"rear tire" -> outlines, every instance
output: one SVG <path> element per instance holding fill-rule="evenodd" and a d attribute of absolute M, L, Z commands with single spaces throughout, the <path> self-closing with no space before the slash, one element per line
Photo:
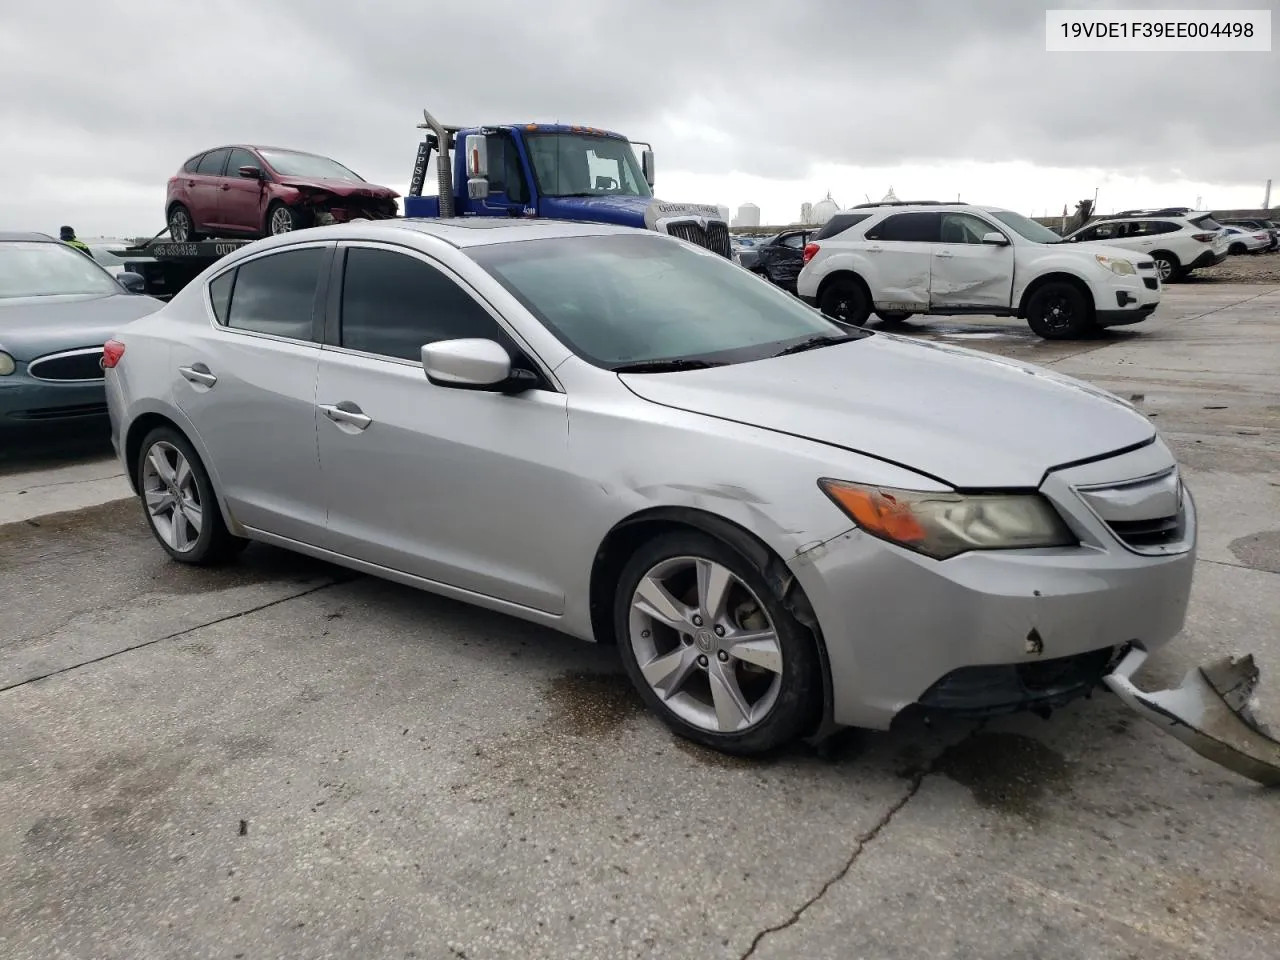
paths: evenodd
<path fill-rule="evenodd" d="M 1229 254 L 1234 255 L 1242 255 L 1248 252 L 1244 244 L 1237 243 L 1231 245 L 1229 248 Z"/>
<path fill-rule="evenodd" d="M 1072 284 L 1064 281 L 1051 281 L 1038 288 L 1029 299 L 1027 307 L 1027 321 L 1033 332 L 1045 339 L 1071 339 L 1083 337 L 1097 330 L 1094 320 L 1093 310 L 1088 297 Z"/>
<path fill-rule="evenodd" d="M 225 524 L 207 471 L 188 439 L 173 427 L 161 426 L 150 431 L 142 442 L 134 469 L 136 483 L 149 527 L 154 537 L 174 560 L 197 566 L 212 566 L 231 559 L 247 546 L 248 541 L 232 535 Z"/>
<path fill-rule="evenodd" d="M 169 212 L 167 222 L 171 238 L 176 242 L 197 242 L 204 239 L 204 235 L 197 231 L 194 219 L 189 209 L 180 202 L 172 206 Z"/>
<path fill-rule="evenodd" d="M 869 317 L 872 309 L 870 299 L 864 286 L 859 280 L 848 277 L 839 277 L 828 284 L 820 295 L 819 306 L 821 312 L 842 323 L 857 326 L 863 326 Z"/>
<path fill-rule="evenodd" d="M 661 535 L 640 546 L 620 573 L 612 607 L 617 644 L 628 675 L 647 706 L 677 735 L 716 750 L 745 756 L 767 753 L 800 737 L 821 718 L 822 683 L 818 649 L 812 633 L 798 622 L 771 588 L 761 570 L 737 550 L 699 531 L 680 531 Z"/>

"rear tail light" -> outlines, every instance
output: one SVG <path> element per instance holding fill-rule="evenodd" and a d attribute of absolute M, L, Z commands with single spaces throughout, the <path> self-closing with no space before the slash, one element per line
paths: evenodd
<path fill-rule="evenodd" d="M 1211 242 L 1217 237 L 1217 233 L 1211 232 L 1206 233 L 1199 233 L 1193 234 L 1193 239 L 1202 242 Z"/>
<path fill-rule="evenodd" d="M 810 242 L 805 245 L 802 255 L 802 265 L 808 263 L 816 254 L 820 248 L 819 244 L 815 242 Z"/>
<path fill-rule="evenodd" d="M 106 341 L 104 346 L 101 366 L 105 369 L 110 369 L 115 367 L 123 356 L 125 351 L 125 343 L 114 339 Z"/>

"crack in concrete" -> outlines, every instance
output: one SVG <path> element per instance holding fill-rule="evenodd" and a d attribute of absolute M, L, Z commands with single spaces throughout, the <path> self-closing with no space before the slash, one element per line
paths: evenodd
<path fill-rule="evenodd" d="M 1255 572 L 1275 576 L 1280 576 L 1276 571 L 1255 567 L 1242 563 L 1218 560 L 1201 557 L 1197 557 L 1197 562 L 1199 562 Z"/>
<path fill-rule="evenodd" d="M 143 649 L 165 641 L 175 639 L 212 626 L 249 615 L 316 592 L 357 579 L 359 575 L 354 574 L 347 577 L 337 578 L 292 594 L 198 624 L 173 633 L 136 644 L 77 663 L 0 687 L 0 695 L 15 689 L 108 660 L 121 655 Z"/>
<path fill-rule="evenodd" d="M 891 805 L 871 827 L 856 838 L 854 848 L 841 868 L 823 883 L 819 890 L 796 909 L 783 921 L 759 931 L 739 960 L 750 960 L 766 937 L 789 928 L 799 922 L 807 911 L 821 900 L 833 886 L 848 875 L 866 848 L 892 821 L 896 816 L 919 792 L 925 779 L 936 771 L 937 762 L 947 751 L 977 735 L 986 725 L 980 721 L 977 726 L 955 744 L 950 745 L 931 758 L 927 764 L 911 778 L 910 785 L 903 795 Z"/>

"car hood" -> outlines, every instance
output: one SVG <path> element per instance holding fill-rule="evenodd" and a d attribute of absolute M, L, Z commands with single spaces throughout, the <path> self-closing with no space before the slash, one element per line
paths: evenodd
<path fill-rule="evenodd" d="M 1105 240 L 1077 241 L 1064 245 L 1064 249 L 1069 249 L 1073 247 L 1085 247 L 1089 253 L 1120 259 L 1126 259 L 1132 262 L 1150 261 L 1152 259 L 1149 252 L 1141 251 L 1110 245 Z"/>
<path fill-rule="evenodd" d="M 122 293 L 102 295 L 86 295 L 0 299 L 0 348 L 20 361 L 27 361 L 51 352 L 101 345 L 126 324 L 154 312 L 164 306 L 162 301 L 143 295 Z"/>
<path fill-rule="evenodd" d="M 1156 435 L 1152 424 L 1125 401 L 1084 383 L 1030 365 L 969 350 L 878 334 L 863 339 L 787 356 L 700 370 L 653 374 L 623 374 L 619 377 L 636 394 L 653 403 L 803 437 L 891 461 L 966 490 L 1037 487 L 1049 469 L 1148 442 Z"/>
<path fill-rule="evenodd" d="M 354 183 L 350 181 L 300 177 L 282 177 L 278 181 L 287 186 L 318 189 L 343 197 L 370 197 L 380 199 L 394 199 L 400 196 L 397 192 L 387 187 L 369 183 Z"/>
<path fill-rule="evenodd" d="M 543 200 L 541 211 L 544 217 L 585 220 L 592 222 L 656 229 L 659 221 L 665 218 L 698 218 L 723 220 L 717 207 L 711 205 L 687 203 L 672 203 L 647 197 L 603 195 L 587 197 L 548 197 Z"/>

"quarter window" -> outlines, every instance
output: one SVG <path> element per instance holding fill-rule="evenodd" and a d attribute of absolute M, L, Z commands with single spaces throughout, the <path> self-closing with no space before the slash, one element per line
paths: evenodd
<path fill-rule="evenodd" d="M 226 312 L 227 327 L 299 340 L 314 340 L 314 315 L 317 283 L 327 251 L 319 246 L 271 254 L 245 263 L 236 268 Z M 218 296 L 211 283 L 210 291 L 216 314 L 218 307 Z"/>
<path fill-rule="evenodd" d="M 232 269 L 223 273 L 209 283 L 209 293 L 214 313 L 218 323 L 225 325 L 227 324 L 231 293 L 236 271 Z"/>
<path fill-rule="evenodd" d="M 385 250 L 354 247 L 347 251 L 341 302 L 341 345 L 349 349 L 416 362 L 420 361 L 422 345 L 436 341 L 463 338 L 481 338 L 510 343 L 502 328 L 472 296 L 442 271 L 417 258 Z"/>

